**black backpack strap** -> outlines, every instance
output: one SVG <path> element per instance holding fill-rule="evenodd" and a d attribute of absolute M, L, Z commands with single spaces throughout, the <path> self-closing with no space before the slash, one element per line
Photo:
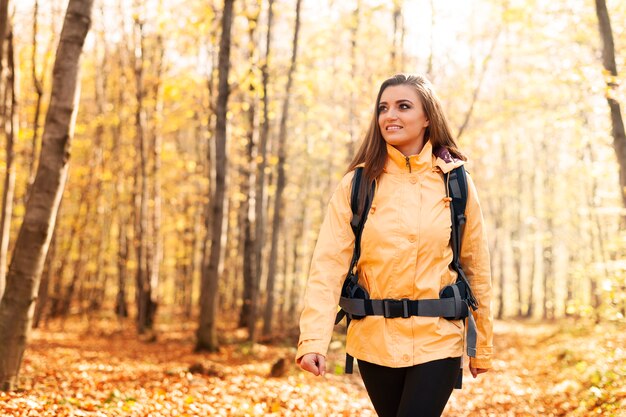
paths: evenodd
<path fill-rule="evenodd" d="M 465 210 L 467 205 L 468 193 L 467 175 L 464 166 L 459 166 L 448 173 L 444 174 L 444 180 L 446 184 L 446 191 L 451 200 L 451 218 L 452 222 L 451 243 L 453 254 L 452 268 L 458 273 L 457 283 L 462 283 L 466 293 L 465 297 L 469 306 L 475 310 L 478 306 L 477 300 L 473 294 L 470 284 L 462 268 L 460 260 L 462 238 L 466 221 Z M 476 343 L 476 325 L 470 311 L 467 318 L 468 323 L 467 328 L 468 355 L 475 358 L 476 353 L 475 349 Z M 455 386 L 456 389 L 462 389 L 462 365 Z"/>
<path fill-rule="evenodd" d="M 451 218 L 452 222 L 451 243 L 453 254 L 452 268 L 458 273 L 459 278 L 465 285 L 469 304 L 474 310 L 479 306 L 472 292 L 470 284 L 462 268 L 460 260 L 462 238 L 466 221 L 465 211 L 467 206 L 468 192 L 467 174 L 463 166 L 459 166 L 448 173 L 444 174 L 444 180 L 446 184 L 446 191 L 451 200 Z"/>
<path fill-rule="evenodd" d="M 355 242 L 351 261 L 349 271 L 343 285 L 342 294 L 346 292 L 347 288 L 350 284 L 355 285 L 358 278 L 356 270 L 360 256 L 361 244 L 361 238 L 365 222 L 371 206 L 375 190 L 375 183 L 374 181 L 366 197 L 364 207 L 361 213 L 359 213 L 359 192 L 363 175 L 363 167 L 357 167 L 352 180 L 351 189 L 351 197 L 350 201 L 352 216 L 350 224 L 355 236 Z M 353 357 L 346 353 L 346 358 L 345 373 L 350 375 L 353 371 Z M 342 308 L 337 314 L 335 324 L 338 324 L 346 315 L 347 327 L 349 326 L 351 319 Z"/>
<path fill-rule="evenodd" d="M 371 206 L 375 190 L 375 184 L 374 182 L 366 197 L 365 204 L 362 213 L 359 213 L 359 193 L 363 171 L 362 167 L 356 168 L 351 187 L 351 204 L 352 216 L 350 224 L 355 236 L 355 243 L 350 268 L 352 272 L 357 265 L 360 257 L 361 241 L 362 232 Z"/>
<path fill-rule="evenodd" d="M 460 265 L 460 258 L 461 240 L 466 219 L 465 214 L 465 210 L 467 202 L 467 185 L 466 174 L 463 166 L 461 166 L 444 175 L 446 180 L 448 196 L 451 198 L 452 232 L 452 236 L 453 262 L 455 266 Z"/>

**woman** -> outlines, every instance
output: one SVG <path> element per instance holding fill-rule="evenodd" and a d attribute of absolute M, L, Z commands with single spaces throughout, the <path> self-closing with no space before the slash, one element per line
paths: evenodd
<path fill-rule="evenodd" d="M 350 203 L 352 177 L 356 167 L 363 166 L 362 191 L 375 182 L 375 195 L 362 233 L 361 253 L 357 268 L 360 285 L 366 289 L 371 299 L 407 299 L 414 300 L 439 298 L 441 289 L 456 282 L 457 274 L 450 266 L 453 254 L 450 244 L 451 216 L 443 174 L 463 164 L 466 159 L 458 149 L 439 101 L 429 81 L 421 76 L 399 74 L 383 82 L 378 93 L 374 115 L 364 141 L 331 199 L 314 252 L 300 325 L 301 332 L 296 359 L 301 368 L 316 375 L 325 374 L 325 357 L 332 333 L 339 297 L 351 258 L 355 239 L 350 223 L 352 215 Z M 376 411 L 382 417 L 419 416 L 440 416 L 455 385 L 460 370 L 464 341 L 463 321 L 434 317 L 387 318 L 373 315 L 349 323 L 346 351 L 357 359 L 363 381 Z M 470 359 L 469 367 L 474 378 L 491 367 L 492 346 L 491 285 L 489 256 L 482 215 L 474 184 L 468 175 L 468 193 L 460 261 L 479 306 L 473 313 L 478 331 L 476 357 Z"/>

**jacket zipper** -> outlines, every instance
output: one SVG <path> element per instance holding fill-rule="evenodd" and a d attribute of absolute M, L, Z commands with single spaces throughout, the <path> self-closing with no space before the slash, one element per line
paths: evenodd
<path fill-rule="evenodd" d="M 413 172 L 411 170 L 410 160 L 408 156 L 405 156 L 406 164 L 407 169 L 408 167 L 409 173 Z"/>

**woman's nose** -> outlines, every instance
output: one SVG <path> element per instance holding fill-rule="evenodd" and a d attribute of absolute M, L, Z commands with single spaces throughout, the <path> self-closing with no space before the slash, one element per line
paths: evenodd
<path fill-rule="evenodd" d="M 394 120 L 397 119 L 397 115 L 395 110 L 393 109 L 389 109 L 386 113 L 386 119 L 390 120 Z"/>

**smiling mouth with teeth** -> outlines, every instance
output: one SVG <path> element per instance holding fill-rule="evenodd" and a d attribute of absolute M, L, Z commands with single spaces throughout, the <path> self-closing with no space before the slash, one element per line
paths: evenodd
<path fill-rule="evenodd" d="M 398 130 L 402 128 L 401 126 L 397 126 L 393 125 L 395 126 L 389 126 L 385 129 L 389 131 L 390 130 Z"/>

